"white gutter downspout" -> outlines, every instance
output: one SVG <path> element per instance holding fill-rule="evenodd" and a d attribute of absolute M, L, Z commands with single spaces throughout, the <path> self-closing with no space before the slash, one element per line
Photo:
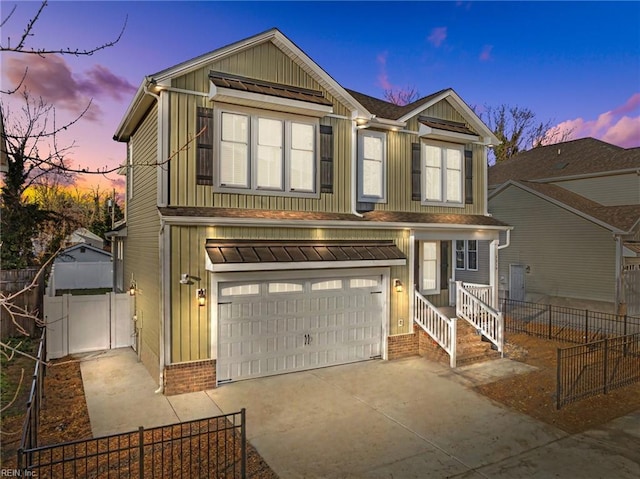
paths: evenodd
<path fill-rule="evenodd" d="M 511 229 L 507 229 L 509 230 L 506 230 L 506 243 L 502 245 L 498 245 L 497 249 L 499 250 L 504 249 L 510 246 L 510 235 Z"/>
<path fill-rule="evenodd" d="M 159 330 L 159 388 L 153 392 L 159 394 L 163 392 L 164 388 L 164 368 L 165 364 L 164 331 L 164 300 L 159 303 L 159 316 L 162 320 L 162 324 Z M 164 228 L 165 222 L 161 217 L 159 240 L 159 257 L 161 270 L 163 268 L 164 244 Z M 161 104 L 161 100 L 160 96 L 150 91 L 146 83 L 144 86 L 144 93 L 154 97 L 159 105 Z M 164 297 L 165 284 L 163 270 L 160 276 L 160 283 L 161 293 Z M 148 77 L 144 81 L 151 83 Z"/>
<path fill-rule="evenodd" d="M 351 172 L 352 178 L 351 185 L 352 189 L 351 194 L 351 213 L 358 217 L 363 217 L 363 215 L 357 212 L 357 140 L 358 142 L 357 133 L 357 125 L 354 117 L 352 120 L 352 134 L 351 157 Z"/>

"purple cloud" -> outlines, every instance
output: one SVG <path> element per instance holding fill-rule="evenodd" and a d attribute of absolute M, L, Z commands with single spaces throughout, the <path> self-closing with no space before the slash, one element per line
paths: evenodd
<path fill-rule="evenodd" d="M 387 63 L 388 52 L 384 51 L 377 56 L 376 60 L 380 67 L 380 72 L 378 75 L 378 82 L 384 90 L 391 90 L 395 88 L 393 84 L 389 80 L 387 71 L 386 67 Z"/>
<path fill-rule="evenodd" d="M 482 61 L 488 61 L 492 59 L 491 52 L 492 54 L 493 45 L 484 45 L 479 56 L 479 60 Z"/>
<path fill-rule="evenodd" d="M 51 55 L 44 57 L 34 56 L 8 58 L 5 66 L 4 73 L 11 84 L 18 85 L 22 80 L 26 69 L 29 69 L 22 85 L 34 96 L 41 97 L 50 104 L 69 111 L 75 114 L 79 114 L 92 102 L 84 116 L 87 120 L 96 121 L 101 118 L 102 112 L 98 100 L 102 98 L 108 98 L 120 101 L 128 97 L 135 91 L 135 87 L 123 78 L 115 75 L 102 65 L 95 65 L 84 74 L 74 74 L 65 59 L 58 55 Z"/>
<path fill-rule="evenodd" d="M 447 27 L 438 27 L 433 29 L 427 39 L 430 43 L 436 47 L 440 47 L 444 41 L 447 37 Z"/>
<path fill-rule="evenodd" d="M 636 114 L 640 108 L 640 93 L 635 93 L 622 105 L 599 115 L 596 119 L 577 118 L 565 121 L 555 126 L 552 131 L 561 134 L 565 132 L 570 134 L 568 139 L 575 139 L 587 137 L 592 137 L 626 148 L 640 147 L 640 114 Z"/>

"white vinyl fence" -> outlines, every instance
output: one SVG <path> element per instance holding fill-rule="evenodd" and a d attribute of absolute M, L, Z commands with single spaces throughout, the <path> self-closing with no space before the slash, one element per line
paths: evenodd
<path fill-rule="evenodd" d="M 133 334 L 130 310 L 130 296 L 125 293 L 118 294 L 112 293 L 99 295 L 80 295 L 44 296 L 44 317 L 47 329 L 47 347 L 48 359 L 55 359 L 71 354 L 132 346 Z"/>
<path fill-rule="evenodd" d="M 88 289 L 109 288 L 113 288 L 113 283 L 112 262 L 109 261 L 105 262 L 60 262 L 53 265 L 49 279 L 48 294 L 55 295 L 56 290 Z"/>

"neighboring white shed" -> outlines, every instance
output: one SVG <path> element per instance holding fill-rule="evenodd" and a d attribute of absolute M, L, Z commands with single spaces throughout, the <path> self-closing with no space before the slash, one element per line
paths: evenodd
<path fill-rule="evenodd" d="M 58 290 L 98 289 L 113 289 L 112 255 L 108 252 L 85 243 L 81 243 L 66 249 L 60 253 L 54 262 L 50 276 L 47 291 L 48 295 L 54 296 Z"/>
<path fill-rule="evenodd" d="M 104 246 L 104 240 L 99 236 L 93 233 L 85 228 L 79 228 L 65 238 L 64 245 L 66 247 L 70 247 L 77 244 L 87 244 L 99 249 L 102 249 Z"/>

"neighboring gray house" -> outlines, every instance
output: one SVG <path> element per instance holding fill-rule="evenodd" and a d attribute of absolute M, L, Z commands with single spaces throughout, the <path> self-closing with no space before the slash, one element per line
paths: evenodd
<path fill-rule="evenodd" d="M 500 251 L 499 264 L 499 286 L 502 294 L 512 298 L 569 304 L 576 300 L 595 309 L 606 309 L 640 315 L 640 148 L 625 149 L 591 138 L 586 138 L 532 149 L 489 169 L 489 211 L 497 219 L 513 226 L 509 247 Z"/>
<path fill-rule="evenodd" d="M 68 248 L 69 247 L 80 243 L 85 244 L 91 245 L 93 247 L 101 249 L 104 248 L 104 240 L 99 236 L 93 233 L 85 228 L 79 228 L 73 232 L 66 237 L 64 242 L 64 246 Z"/>

